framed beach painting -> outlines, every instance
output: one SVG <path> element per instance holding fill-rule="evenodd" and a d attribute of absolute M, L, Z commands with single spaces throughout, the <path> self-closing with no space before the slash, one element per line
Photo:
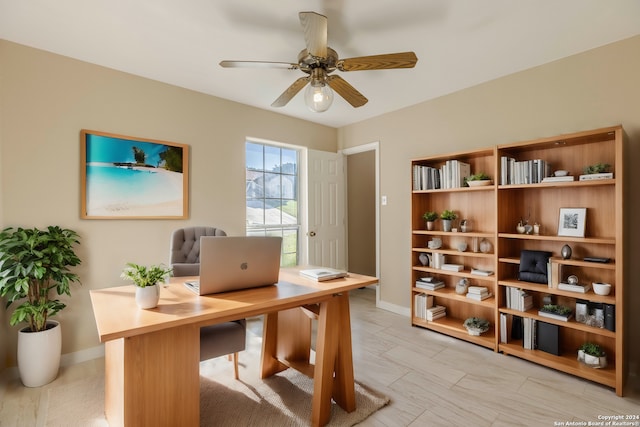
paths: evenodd
<path fill-rule="evenodd" d="M 81 130 L 81 219 L 188 219 L 188 167 L 189 149 L 188 145 L 142 138 L 138 138 L 87 130 Z"/>

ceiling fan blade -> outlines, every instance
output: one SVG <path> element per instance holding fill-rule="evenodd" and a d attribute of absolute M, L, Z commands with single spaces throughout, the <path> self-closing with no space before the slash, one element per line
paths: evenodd
<path fill-rule="evenodd" d="M 277 99 L 270 105 L 273 107 L 283 107 L 310 81 L 310 77 L 302 77 L 298 79 L 283 92 L 278 99 Z"/>
<path fill-rule="evenodd" d="M 401 53 L 385 54 L 350 58 L 339 60 L 335 67 L 341 71 L 377 70 L 382 69 L 413 68 L 416 64 L 418 59 L 414 52 L 403 52 Z"/>
<path fill-rule="evenodd" d="M 313 12 L 300 12 L 299 17 L 304 30 L 304 34 L 306 46 L 308 53 L 314 57 L 323 58 L 327 58 L 327 20 L 326 16 Z"/>
<path fill-rule="evenodd" d="M 300 69 L 298 64 L 283 62 L 256 61 L 242 61 L 228 60 L 224 60 L 219 63 L 220 67 L 227 68 L 281 68 L 293 70 Z"/>
<path fill-rule="evenodd" d="M 330 87 L 341 96 L 354 107 L 359 107 L 367 103 L 368 99 L 364 96 L 344 79 L 337 75 L 332 75 L 327 77 L 327 81 Z"/>

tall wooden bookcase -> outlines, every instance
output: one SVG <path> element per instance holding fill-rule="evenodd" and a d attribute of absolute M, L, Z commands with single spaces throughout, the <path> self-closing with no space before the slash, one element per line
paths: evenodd
<path fill-rule="evenodd" d="M 442 167 L 447 160 L 458 160 L 470 164 L 472 173 L 485 172 L 493 178 L 493 184 L 485 187 L 421 190 L 412 188 L 412 324 L 446 334 L 611 387 L 622 396 L 625 373 L 624 353 L 623 200 L 623 130 L 621 126 L 605 128 L 498 146 L 494 148 L 412 160 L 412 173 L 416 166 Z M 539 316 L 538 311 L 548 297 L 556 304 L 570 307 L 575 311 L 576 301 L 585 302 L 592 308 L 601 305 L 615 306 L 615 329 L 611 330 L 578 322 L 575 316 L 566 321 Z M 575 177 L 574 181 L 515 184 L 505 180 L 506 175 L 504 157 L 519 162 L 543 160 L 554 170 L 566 170 Z M 557 326 L 559 356 L 537 349 L 526 349 L 521 338 L 512 338 L 511 325 L 515 316 Z M 550 285 L 518 280 L 520 254 L 524 249 L 551 252 L 551 265 L 560 266 L 561 273 L 553 273 Z M 439 212 L 452 208 L 462 218 L 470 220 L 471 231 L 444 232 L 439 225 L 434 232 L 425 230 L 422 214 L 427 211 Z M 586 208 L 584 236 L 558 236 L 560 208 Z M 606 296 L 597 295 L 591 290 L 584 294 L 557 289 L 557 282 L 566 280 L 569 275 L 576 275 L 581 283 L 603 282 L 612 284 L 612 292 Z M 600 344 L 607 353 L 607 367 L 598 369 L 587 366 L 577 360 L 577 350 L 584 341 Z M 428 322 L 417 315 L 414 301 L 417 294 L 433 295 L 435 304 L 446 307 L 447 316 Z M 470 300 L 454 292 L 457 280 L 467 277 L 473 285 L 488 287 L 494 296 L 482 301 Z M 446 262 L 465 265 L 461 272 L 453 272 L 422 265 L 419 259 L 421 253 L 440 253 L 446 255 Z M 507 293 L 510 287 L 520 289 L 532 296 L 533 308 L 523 311 L 507 308 Z M 468 335 L 463 325 L 464 319 L 472 316 L 482 317 L 491 321 L 491 329 L 479 337 Z M 613 177 L 608 179 L 578 180 L 584 168 L 597 163 L 608 164 Z M 432 291 L 416 287 L 415 282 L 426 276 L 434 276 L 445 283 L 446 287 Z M 539 234 L 521 234 L 515 229 L 521 218 L 540 225 Z M 473 238 L 489 241 L 490 249 L 487 253 L 470 251 Z M 444 245 L 438 250 L 428 249 L 428 241 L 434 237 L 440 237 Z M 494 271 L 494 275 L 481 277 L 471 274 L 471 267 Z M 573 251 L 569 260 L 561 257 L 561 248 L 568 244 Z M 457 243 L 462 240 L 470 242 L 465 252 L 457 251 Z M 508 331 L 500 331 L 500 317 L 507 319 Z M 588 257 L 605 258 L 608 262 L 584 261 Z"/>
<path fill-rule="evenodd" d="M 463 187 L 443 189 L 412 190 L 412 324 L 440 332 L 493 349 L 497 346 L 497 331 L 495 327 L 497 312 L 496 296 L 480 301 L 472 300 L 455 292 L 456 284 L 465 277 L 471 286 L 486 286 L 492 294 L 497 295 L 496 275 L 482 276 L 471 274 L 471 268 L 495 271 L 497 265 L 495 251 L 497 235 L 496 222 L 496 189 L 494 181 L 491 185 L 476 187 Z M 443 167 L 450 159 L 469 164 L 472 173 L 483 172 L 494 178 L 496 172 L 495 149 L 473 151 L 454 153 L 450 155 L 417 159 L 412 162 L 412 174 L 419 168 L 426 167 L 437 169 Z M 434 231 L 426 230 L 423 214 L 428 210 L 440 213 L 445 210 L 453 210 L 458 216 L 457 221 L 464 219 L 468 222 L 469 231 L 443 232 L 442 220 L 437 220 Z M 426 294 L 433 297 L 435 304 L 446 308 L 446 317 L 430 322 L 417 315 L 414 301 L 417 295 Z M 490 320 L 492 326 L 487 332 L 479 336 L 470 336 L 462 324 L 467 317 L 480 317 Z M 462 271 L 448 271 L 428 266 L 423 266 L 418 257 L 424 253 L 430 256 L 444 255 L 446 264 L 456 264 L 464 266 Z M 416 287 L 415 282 L 427 276 L 433 277 L 445 283 L 446 287 L 431 291 Z M 428 242 L 436 237 L 442 240 L 442 247 L 434 250 L 428 248 Z M 473 251 L 474 239 L 479 245 L 482 241 L 484 251 Z M 461 241 L 467 244 L 466 251 L 460 251 L 456 248 Z"/>

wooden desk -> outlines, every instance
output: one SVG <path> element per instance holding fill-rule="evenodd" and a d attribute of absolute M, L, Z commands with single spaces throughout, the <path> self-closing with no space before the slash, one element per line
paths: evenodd
<path fill-rule="evenodd" d="M 162 289 L 158 307 L 143 311 L 135 305 L 134 285 L 94 290 L 90 294 L 100 339 L 105 345 L 105 413 L 110 426 L 199 426 L 199 330 L 201 326 L 265 314 L 264 334 L 261 364 L 261 378 L 291 367 L 315 378 L 312 408 L 312 425 L 323 425 L 328 422 L 332 397 L 347 412 L 355 410 L 355 400 L 348 291 L 378 282 L 376 278 L 354 274 L 346 278 L 320 283 L 300 277 L 296 269 L 282 269 L 278 285 L 236 292 L 198 297 L 182 284 L 188 277 L 173 278 L 168 286 Z M 312 311 L 318 318 L 315 366 L 309 364 L 311 332 L 309 315 Z"/>

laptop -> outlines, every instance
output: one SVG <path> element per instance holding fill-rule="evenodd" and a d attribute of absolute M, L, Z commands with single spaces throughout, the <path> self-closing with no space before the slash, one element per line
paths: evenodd
<path fill-rule="evenodd" d="M 308 269 L 300 270 L 299 274 L 304 277 L 319 281 L 325 281 L 345 277 L 349 274 L 346 272 L 330 268 L 315 268 L 313 269 Z"/>
<path fill-rule="evenodd" d="M 199 295 L 206 295 L 272 285 L 278 283 L 280 265 L 282 238 L 269 236 L 201 236 L 200 241 L 200 275 L 198 281 L 188 281 L 184 283 L 187 288 Z"/>

